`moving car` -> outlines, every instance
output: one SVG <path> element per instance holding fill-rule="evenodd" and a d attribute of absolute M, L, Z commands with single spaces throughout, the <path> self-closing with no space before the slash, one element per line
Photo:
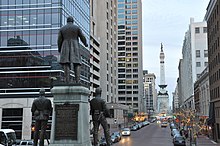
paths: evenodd
<path fill-rule="evenodd" d="M 174 146 L 186 146 L 185 138 L 184 137 L 179 135 L 180 136 L 176 136 L 173 138 L 173 142 Z"/>
<path fill-rule="evenodd" d="M 161 127 L 165 127 L 165 128 L 168 126 L 168 122 L 162 122 L 161 125 Z"/>
<path fill-rule="evenodd" d="M 121 133 L 122 133 L 122 136 L 130 136 L 131 134 L 130 128 L 124 128 Z"/>

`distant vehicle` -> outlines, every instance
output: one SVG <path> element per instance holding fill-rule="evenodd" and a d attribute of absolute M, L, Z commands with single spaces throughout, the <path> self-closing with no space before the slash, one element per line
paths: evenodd
<path fill-rule="evenodd" d="M 131 134 L 130 128 L 124 128 L 121 133 L 122 133 L 122 136 L 130 136 Z"/>
<path fill-rule="evenodd" d="M 165 127 L 165 128 L 168 126 L 168 122 L 162 122 L 161 125 L 161 127 Z"/>
<path fill-rule="evenodd" d="M 180 134 L 180 131 L 177 129 L 173 129 L 171 132 L 171 136 L 173 136 L 173 137 L 177 134 L 181 135 Z"/>
<path fill-rule="evenodd" d="M 146 121 L 142 122 L 144 127 L 145 126 L 146 126 L 150 124 L 150 122 L 149 121 Z"/>
<path fill-rule="evenodd" d="M 13 146 L 11 145 L 16 144 L 16 135 L 14 130 L 12 129 L 0 129 L 0 144 L 4 145 L 5 146 Z"/>
<path fill-rule="evenodd" d="M 185 138 L 182 136 L 176 136 L 173 138 L 173 142 L 174 146 L 186 146 Z"/>
<path fill-rule="evenodd" d="M 132 125 L 130 129 L 132 130 L 130 131 L 134 131 L 138 130 L 138 125 L 134 125 L 133 126 Z"/>
<path fill-rule="evenodd" d="M 137 124 L 139 130 L 140 129 L 143 127 L 143 123 L 141 122 Z"/>
<path fill-rule="evenodd" d="M 99 142 L 99 146 L 107 146 L 106 139 L 105 138 L 101 138 Z"/>
<path fill-rule="evenodd" d="M 152 123 L 156 121 L 158 119 L 154 118 L 151 118 L 153 119 L 150 119 L 151 124 Z"/>
<path fill-rule="evenodd" d="M 106 139 L 103 137 L 102 136 L 99 142 L 99 146 L 107 146 Z M 112 144 L 112 143 L 111 142 L 111 144 Z"/>
<path fill-rule="evenodd" d="M 32 140 L 19 140 L 21 141 L 17 141 L 16 144 L 16 145 L 21 146 L 33 145 L 34 144 Z"/>
<path fill-rule="evenodd" d="M 119 132 L 113 132 L 111 136 L 111 139 L 112 143 L 119 142 L 121 139 L 121 133 Z"/>

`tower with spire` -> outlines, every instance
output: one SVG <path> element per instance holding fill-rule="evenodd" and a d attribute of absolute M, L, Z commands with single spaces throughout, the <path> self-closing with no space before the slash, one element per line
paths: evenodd
<path fill-rule="evenodd" d="M 165 55 L 163 51 L 163 45 L 161 42 L 160 58 L 160 86 L 159 84 L 160 89 L 158 93 L 158 105 L 157 107 L 158 113 L 167 113 L 169 108 L 169 98 L 168 91 L 166 89 L 167 86 L 165 80 L 165 63 L 164 58 L 165 60 Z"/>

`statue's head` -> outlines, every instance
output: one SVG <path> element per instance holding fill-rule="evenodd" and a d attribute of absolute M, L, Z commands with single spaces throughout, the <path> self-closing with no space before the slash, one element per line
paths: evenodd
<path fill-rule="evenodd" d="M 39 91 L 40 96 L 44 96 L 45 94 L 45 89 L 43 88 L 42 87 Z"/>
<path fill-rule="evenodd" d="M 97 87 L 95 91 L 95 95 L 98 96 L 96 95 L 101 95 L 102 90 L 101 87 Z"/>
<path fill-rule="evenodd" d="M 69 16 L 67 19 L 67 23 L 70 22 L 72 22 L 73 24 L 74 20 L 72 16 Z"/>

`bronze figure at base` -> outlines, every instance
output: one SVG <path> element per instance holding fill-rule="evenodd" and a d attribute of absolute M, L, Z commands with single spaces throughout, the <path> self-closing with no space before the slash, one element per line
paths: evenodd
<path fill-rule="evenodd" d="M 39 133 L 40 135 L 40 141 L 39 146 L 44 146 L 44 139 L 46 135 L 46 131 L 48 120 L 52 110 L 52 105 L 50 100 L 46 98 L 45 97 L 45 89 L 43 88 L 41 88 L 39 92 L 40 95 L 39 98 L 35 99 L 32 105 L 31 111 L 34 116 L 35 122 L 34 140 L 34 146 L 38 146 L 38 145 Z M 41 130 L 40 132 L 38 131 Z"/>
<path fill-rule="evenodd" d="M 107 109 L 105 101 L 102 98 L 101 100 L 101 95 L 102 89 L 99 87 L 97 87 L 95 93 L 95 98 L 94 98 L 90 101 L 90 105 L 91 109 L 90 113 L 92 116 L 93 123 L 94 129 L 93 137 L 94 139 L 94 146 L 98 146 L 98 132 L 100 124 L 101 124 L 104 130 L 105 139 L 106 139 L 107 146 L 110 146 L 111 144 L 110 134 L 108 124 L 106 118 L 111 116 L 110 115 L 109 110 Z"/>

